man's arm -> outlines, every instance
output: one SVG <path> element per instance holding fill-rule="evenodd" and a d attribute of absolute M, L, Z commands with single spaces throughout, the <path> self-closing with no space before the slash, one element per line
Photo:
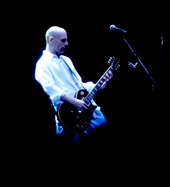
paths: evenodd
<path fill-rule="evenodd" d="M 73 105 L 78 109 L 88 109 L 88 108 L 87 104 L 83 101 L 69 96 L 70 95 L 65 94 L 67 95 L 63 95 L 61 98 L 62 101 L 67 102 Z"/>
<path fill-rule="evenodd" d="M 88 109 L 88 107 L 86 103 L 82 100 L 77 99 L 69 96 L 69 95 L 66 94 L 62 96 L 61 99 L 62 101 L 67 102 L 73 105 L 78 109 Z M 113 74 L 110 70 L 106 76 L 105 81 L 102 86 L 101 89 L 103 89 L 107 86 L 108 82 L 112 79 L 113 75 Z"/>

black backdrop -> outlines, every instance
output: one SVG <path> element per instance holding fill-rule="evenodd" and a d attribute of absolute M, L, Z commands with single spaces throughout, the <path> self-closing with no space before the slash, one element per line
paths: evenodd
<path fill-rule="evenodd" d="M 14 64 L 14 60 L 10 61 L 16 66 L 18 88 L 15 81 L 13 89 L 16 94 L 18 99 L 12 97 L 11 104 L 16 101 L 15 107 L 11 106 L 17 119 L 15 125 L 11 127 L 11 134 L 20 141 L 15 145 L 20 145 L 20 150 L 26 149 L 26 156 L 28 152 L 30 157 L 34 158 L 40 147 L 44 150 L 46 143 L 48 148 L 52 144 L 53 150 L 57 150 L 61 159 L 61 152 L 58 146 L 63 142 L 48 141 L 54 134 L 54 129 L 53 112 L 49 105 L 46 97 L 41 90 L 37 90 L 34 80 L 34 70 L 35 64 L 45 46 L 45 41 L 44 36 L 47 29 L 51 26 L 56 25 L 67 29 L 69 45 L 65 52 L 66 55 L 70 56 L 74 64 L 84 81 L 92 80 L 96 82 L 108 66 L 107 62 L 110 56 L 116 56 L 121 65 L 119 71 L 113 75 L 115 76 L 106 89 L 101 91 L 96 95 L 95 100 L 100 106 L 108 121 L 107 125 L 103 131 L 98 133 L 101 140 L 95 142 L 98 147 L 100 161 L 103 160 L 103 165 L 112 164 L 111 167 L 119 160 L 113 156 L 121 157 L 121 162 L 129 161 L 128 156 L 135 160 L 140 161 L 142 165 L 147 159 L 155 170 L 157 161 L 160 154 L 164 156 L 166 152 L 165 146 L 168 139 L 167 130 L 169 120 L 167 115 L 169 110 L 167 109 L 169 97 L 168 82 L 169 81 L 168 70 L 168 61 L 162 60 L 161 53 L 161 32 L 163 33 L 165 44 L 166 40 L 165 28 L 167 16 L 166 6 L 159 2 L 152 4 L 148 3 L 112 2 L 104 2 L 90 3 L 86 1 L 80 1 L 77 3 L 70 1 L 61 3 L 55 2 L 27 3 L 19 4 L 18 14 L 10 17 L 15 22 L 16 53 L 12 58 L 17 60 Z M 135 63 L 136 60 L 119 35 L 109 29 L 111 23 L 119 27 L 128 31 L 125 37 L 129 43 L 153 77 L 167 98 L 165 99 L 157 88 L 153 94 L 151 87 L 152 83 L 142 70 L 139 64 L 135 70 L 128 65 L 128 61 Z M 87 145 L 83 149 L 90 154 L 95 153 L 88 151 Z M 93 140 L 97 139 L 97 133 Z M 103 153 L 105 153 L 105 157 L 102 157 Z M 38 159 L 42 158 L 43 153 Z"/>
<path fill-rule="evenodd" d="M 28 6 L 31 8 L 23 11 L 24 21 L 20 26 L 27 43 L 23 49 L 24 65 L 20 74 L 24 78 L 22 83 L 31 109 L 30 117 L 31 121 L 31 128 L 36 127 L 39 129 L 40 124 L 38 112 L 41 107 L 38 103 L 36 95 L 36 91 L 34 83 L 34 70 L 35 64 L 45 46 L 44 34 L 49 27 L 55 25 L 65 28 L 68 34 L 68 39 L 69 45 L 65 52 L 73 61 L 76 68 L 82 77 L 84 81 L 92 80 L 96 82 L 108 66 L 107 61 L 112 56 L 116 56 L 121 65 L 120 69 L 115 75 L 113 79 L 106 89 L 99 92 L 95 99 L 98 104 L 101 105 L 103 113 L 106 115 L 109 123 L 114 125 L 108 126 L 108 131 L 122 133 L 127 136 L 127 130 L 134 139 L 145 132 L 149 137 L 154 125 L 157 120 L 164 121 L 164 112 L 162 112 L 165 103 L 162 95 L 156 88 L 154 94 L 152 91 L 152 83 L 149 78 L 143 72 L 139 64 L 135 70 L 128 65 L 129 61 L 133 63 L 137 61 L 119 34 L 110 30 L 110 25 L 113 24 L 127 31 L 125 37 L 135 52 L 139 57 L 165 95 L 168 95 L 168 85 L 167 62 L 162 62 L 161 49 L 161 33 L 165 34 L 163 22 L 165 16 L 160 4 L 148 5 L 139 3 L 135 5 L 129 3 L 125 4 L 118 3 L 114 4 L 106 4 L 100 3 L 92 5 L 84 2 L 79 4 L 70 3 L 65 5 L 61 3 L 52 5 L 48 7 L 34 5 Z M 41 100 L 41 104 L 44 102 Z"/>

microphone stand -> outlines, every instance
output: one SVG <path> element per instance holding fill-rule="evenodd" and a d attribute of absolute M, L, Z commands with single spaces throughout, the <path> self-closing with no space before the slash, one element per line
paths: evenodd
<path fill-rule="evenodd" d="M 139 63 L 148 76 L 152 81 L 153 83 L 163 95 L 165 98 L 165 96 L 162 92 L 162 91 L 158 86 L 154 79 L 153 78 L 150 74 L 146 67 L 144 65 L 139 58 L 137 54 L 136 56 L 136 54 L 130 45 L 127 41 L 123 35 L 122 37 L 124 41 L 127 45 L 133 54 L 137 59 Z"/>

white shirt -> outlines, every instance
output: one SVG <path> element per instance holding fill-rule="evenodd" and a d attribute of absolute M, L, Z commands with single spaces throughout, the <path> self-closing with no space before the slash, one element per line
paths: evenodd
<path fill-rule="evenodd" d="M 90 81 L 85 83 L 83 83 L 81 78 L 77 71 L 76 70 L 70 58 L 67 57 L 62 55 L 59 58 L 58 56 L 47 51 L 43 51 L 43 53 L 39 60 L 37 62 L 35 72 L 35 79 L 40 83 L 44 90 L 51 100 L 55 110 L 57 110 L 58 107 L 62 101 L 61 102 L 61 97 L 66 94 L 70 96 L 74 97 L 77 91 L 81 89 L 85 89 L 90 92 L 94 87 L 95 85 L 94 83 Z M 63 128 L 60 124 L 57 118 L 57 115 L 55 115 L 56 127 L 56 134 L 59 135 L 63 133 Z M 100 107 L 97 107 L 95 111 L 100 110 Z M 94 105 L 95 103 L 92 99 L 92 104 Z M 93 117 L 95 117 L 95 112 L 93 112 Z M 87 134 L 88 130 L 86 130 Z"/>
<path fill-rule="evenodd" d="M 50 98 L 53 104 L 55 109 L 57 109 L 57 108 L 61 102 L 61 97 L 66 94 L 70 96 L 74 97 L 76 92 L 81 89 L 87 89 L 87 91 L 89 91 L 96 85 L 92 82 L 83 83 L 81 78 L 77 71 L 76 70 L 70 58 L 67 57 L 62 55 L 59 58 L 58 56 L 47 51 L 43 51 L 43 53 L 36 65 L 35 74 L 35 78 L 42 86 L 44 90 Z"/>

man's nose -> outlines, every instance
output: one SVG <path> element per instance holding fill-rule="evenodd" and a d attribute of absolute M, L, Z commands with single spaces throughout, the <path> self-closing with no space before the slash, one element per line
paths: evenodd
<path fill-rule="evenodd" d="M 67 40 L 65 43 L 65 46 L 68 46 L 69 45 Z"/>

